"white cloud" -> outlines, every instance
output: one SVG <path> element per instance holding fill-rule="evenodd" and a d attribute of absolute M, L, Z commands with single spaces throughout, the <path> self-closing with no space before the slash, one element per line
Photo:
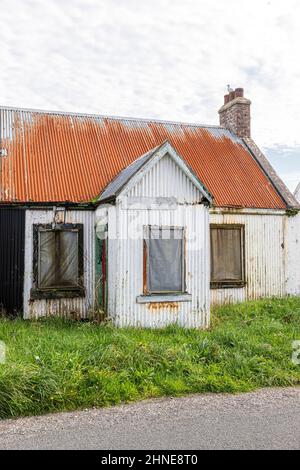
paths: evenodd
<path fill-rule="evenodd" d="M 147 2 L 134 0 L 0 0 L 1 15 L 0 36 L 0 103 L 14 106 L 160 118 L 184 121 L 218 123 L 217 109 L 221 106 L 226 84 L 245 87 L 247 96 L 252 99 L 253 135 L 260 145 L 271 147 L 275 144 L 290 146 L 300 145 L 300 95 L 299 90 L 300 68 L 299 54 L 300 30 L 300 2 L 296 0 L 253 0 L 249 2 L 238 0 L 152 0 Z"/>

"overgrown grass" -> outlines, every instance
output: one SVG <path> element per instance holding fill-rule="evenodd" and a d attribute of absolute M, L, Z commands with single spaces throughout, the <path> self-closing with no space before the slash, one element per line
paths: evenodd
<path fill-rule="evenodd" d="M 109 325 L 101 326 L 95 324 L 55 319 L 31 321 L 0 319 L 0 339 L 7 345 L 7 363 L 0 366 L 0 418 L 49 412 L 96 406 L 103 406 L 163 395 L 179 395 L 194 392 L 240 392 L 252 390 L 257 387 L 300 385 L 300 366 L 294 365 L 291 360 L 293 340 L 300 339 L 300 298 L 288 298 L 259 301 L 214 309 L 211 329 L 207 331 L 187 330 L 174 326 L 161 330 L 117 329 Z"/>

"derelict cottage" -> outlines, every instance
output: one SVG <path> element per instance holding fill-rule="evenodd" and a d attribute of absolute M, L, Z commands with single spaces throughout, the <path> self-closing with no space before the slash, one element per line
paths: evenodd
<path fill-rule="evenodd" d="M 219 113 L 220 125 L 214 126 L 162 121 L 7 108 L 0 108 L 0 306 L 5 313 L 23 312 L 24 318 L 52 315 L 69 315 L 85 319 L 99 311 L 119 326 L 161 327 L 174 322 L 187 327 L 208 327 L 211 305 L 268 297 L 300 294 L 299 204 L 280 179 L 252 139 L 250 129 L 250 101 L 244 97 L 243 89 L 239 88 L 227 94 Z"/>

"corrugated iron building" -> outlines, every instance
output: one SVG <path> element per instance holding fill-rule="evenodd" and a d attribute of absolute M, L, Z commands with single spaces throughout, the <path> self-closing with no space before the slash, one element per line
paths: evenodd
<path fill-rule="evenodd" d="M 136 165 L 129 171 L 125 170 L 119 179 L 112 182 L 99 199 L 104 202 L 113 201 L 114 203 L 99 206 L 96 212 L 96 220 L 107 220 L 108 230 L 108 300 L 107 310 L 109 315 L 118 326 L 136 326 L 161 327 L 175 322 L 183 326 L 192 327 L 205 327 L 209 325 L 210 302 L 209 287 L 209 267 L 207 254 L 209 250 L 209 207 L 210 195 L 192 179 L 187 170 L 179 160 L 172 158 L 175 153 L 171 145 L 167 143 L 156 149 L 142 161 L 142 166 Z M 146 267 L 144 263 L 145 249 L 145 231 L 147 227 L 184 228 L 183 252 L 184 260 L 184 287 L 182 293 L 169 292 L 148 292 Z"/>
<path fill-rule="evenodd" d="M 118 325 L 161 326 L 175 321 L 186 326 L 207 326 L 209 322 L 209 304 L 214 304 L 290 294 L 300 294 L 299 264 L 295 254 L 299 237 L 298 204 L 250 137 L 249 115 L 240 130 L 240 107 L 246 117 L 250 103 L 238 92 L 220 110 L 225 127 L 147 120 L 5 108 L 0 108 L 0 205 L 3 211 L 13 207 L 25 212 L 23 228 L 24 248 L 16 245 L 14 257 L 22 260 L 18 279 L 23 285 L 23 311 L 26 318 L 62 313 L 86 318 L 96 309 L 105 310 Z M 151 226 L 183 228 L 186 238 L 184 256 L 185 292 L 147 296 L 144 292 L 145 267 L 144 262 L 144 229 Z M 149 161 L 156 158 L 162 148 L 168 148 L 168 154 L 148 171 Z M 10 305 L 1 297 L 0 303 L 8 312 L 20 309 L 20 304 Z M 175 295 L 190 295 L 182 300 Z M 14 229 L 4 237 L 14 236 Z M 226 256 L 221 253 L 224 247 L 228 250 Z M 42 266 L 49 266 L 49 274 Z"/>

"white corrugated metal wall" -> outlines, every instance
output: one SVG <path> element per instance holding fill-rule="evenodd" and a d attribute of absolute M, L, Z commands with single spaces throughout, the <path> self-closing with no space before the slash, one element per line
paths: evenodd
<path fill-rule="evenodd" d="M 300 212 L 295 216 L 287 218 L 287 273 L 286 290 L 287 294 L 292 295 L 300 295 Z"/>
<path fill-rule="evenodd" d="M 32 286 L 33 274 L 33 224 L 48 224 L 54 222 L 54 212 L 52 209 L 48 210 L 36 210 L 28 209 L 26 212 L 25 235 L 25 262 L 24 285 L 24 318 L 28 318 L 52 315 L 65 315 L 72 314 L 84 318 L 88 316 L 88 311 L 94 307 L 94 278 L 95 254 L 94 221 L 95 212 L 84 210 L 66 210 L 65 223 L 79 223 L 84 225 L 84 284 L 86 291 L 86 296 L 82 298 L 30 300 L 30 290 Z M 57 213 L 61 218 L 60 222 L 63 222 L 63 211 Z"/>
<path fill-rule="evenodd" d="M 129 326 L 161 327 L 175 322 L 183 326 L 194 327 L 206 327 L 209 323 L 209 229 L 209 212 L 207 207 L 200 203 L 202 198 L 201 194 L 172 159 L 166 156 L 144 175 L 141 181 L 125 196 L 119 198 L 116 206 L 111 206 L 108 210 L 109 239 L 108 244 L 108 279 L 109 289 L 108 312 L 118 326 Z M 143 227 L 148 225 L 171 226 L 181 226 L 186 228 L 186 274 L 187 292 L 192 295 L 192 300 L 187 302 L 171 302 L 141 304 L 136 302 L 136 298 L 143 293 Z M 153 203 L 151 208 L 131 208 L 127 201 L 131 198 L 151 198 L 154 197 L 177 197 L 177 203 L 175 207 L 163 209 Z M 101 215 L 102 210 L 101 206 L 97 212 L 97 217 Z"/>
<path fill-rule="evenodd" d="M 120 207 L 116 209 L 118 216 L 118 242 L 110 241 L 109 256 L 112 248 L 117 255 L 117 271 L 110 276 L 109 290 L 111 295 L 114 288 L 116 298 L 112 297 L 110 303 L 115 320 L 118 325 L 149 326 L 153 327 L 164 326 L 170 323 L 177 322 L 181 325 L 193 327 L 208 325 L 209 305 L 209 274 L 207 269 L 208 237 L 207 227 L 209 222 L 207 209 L 202 205 L 180 206 L 175 210 L 170 211 L 158 210 L 125 210 Z M 187 240 L 186 249 L 186 274 L 187 292 L 192 295 L 192 302 L 172 302 L 149 304 L 138 304 L 135 298 L 143 293 L 143 236 L 142 227 L 148 225 L 171 226 L 180 226 L 185 227 Z M 135 227 L 136 231 L 136 239 L 131 239 L 128 233 Z M 109 257 L 109 268 L 111 266 Z"/>
<path fill-rule="evenodd" d="M 82 317 L 87 317 L 94 304 L 95 268 L 95 220 L 108 210 L 109 244 L 108 277 L 109 292 L 108 303 L 108 312 L 118 325 L 153 326 L 162 326 L 174 322 L 187 326 L 207 326 L 209 322 L 209 305 L 230 302 L 236 302 L 263 297 L 281 296 L 286 294 L 300 295 L 300 214 L 294 217 L 288 217 L 281 211 L 259 210 L 235 210 L 212 209 L 210 215 L 207 208 L 199 203 L 201 195 L 177 166 L 168 157 L 160 161 L 161 168 L 154 166 L 128 194 L 119 200 L 116 206 L 100 206 L 96 211 L 66 210 L 66 223 L 84 223 L 84 280 L 86 291 L 86 298 L 50 300 L 30 300 L 30 290 L 32 286 L 32 267 L 33 247 L 32 226 L 36 223 L 52 223 L 54 214 L 53 209 L 33 210 L 26 210 L 25 272 L 24 277 L 24 318 L 48 315 L 65 314 L 74 312 Z M 186 253 L 187 289 L 192 295 L 192 302 L 171 302 L 163 304 L 138 304 L 135 299 L 143 291 L 143 262 L 142 229 L 144 225 L 169 225 L 186 226 L 187 238 Z M 209 223 L 236 223 L 245 225 L 246 288 L 213 289 L 209 292 L 210 265 L 209 232 Z M 130 208 L 126 201 L 131 198 L 170 197 L 176 195 L 177 203 L 175 208 L 159 208 L 154 204 L 152 209 L 146 208 Z"/>
<path fill-rule="evenodd" d="M 245 224 L 245 264 L 246 286 L 241 288 L 211 289 L 211 304 L 220 304 L 232 302 L 240 302 L 246 300 L 256 299 L 263 297 L 282 296 L 286 293 L 285 288 L 287 263 L 286 256 L 286 228 L 287 218 L 282 211 L 258 210 L 241 210 L 239 211 L 229 210 L 211 210 L 210 219 L 210 223 L 219 224 Z"/>
<path fill-rule="evenodd" d="M 182 170 L 174 161 L 170 156 L 164 156 L 159 162 L 159 163 L 153 166 L 150 171 L 146 172 L 143 177 L 128 193 L 127 197 L 136 197 L 140 198 L 147 197 L 169 197 L 176 196 L 178 204 L 187 202 L 192 204 L 201 200 L 201 195 L 199 191 Z"/>

